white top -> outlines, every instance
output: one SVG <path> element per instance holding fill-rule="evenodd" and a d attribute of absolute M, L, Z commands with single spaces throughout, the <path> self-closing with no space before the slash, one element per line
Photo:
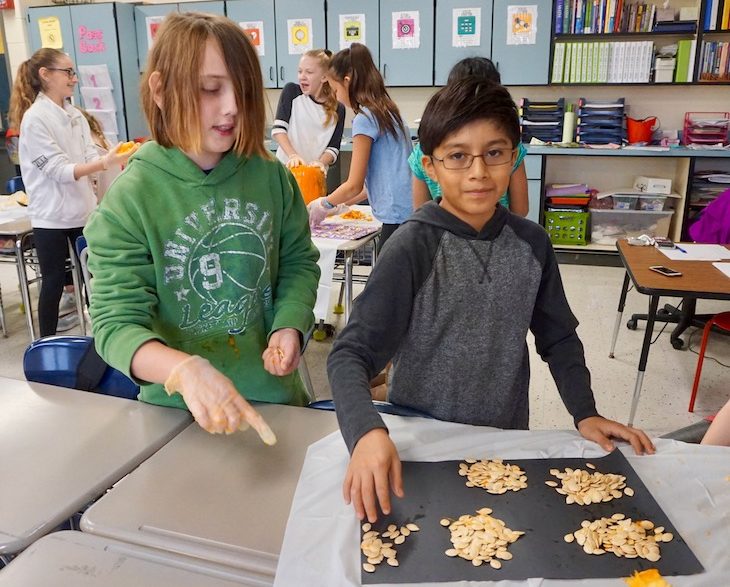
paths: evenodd
<path fill-rule="evenodd" d="M 119 483 L 85 512 L 81 522 L 81 530 L 127 542 L 185 555 L 230 567 L 244 580 L 254 574 L 263 578 L 262 584 L 270 584 L 273 580 L 290 505 L 308 446 L 338 428 L 334 412 L 272 404 L 257 404 L 257 408 L 277 435 L 277 445 L 265 446 L 252 429 L 229 435 L 211 435 L 194 423 Z"/>
<path fill-rule="evenodd" d="M 730 574 L 730 525 L 728 519 L 730 500 L 728 459 L 730 448 L 689 444 L 656 438 L 656 455 L 636 456 L 630 446 L 620 446 L 621 451 L 706 570 L 704 574 L 667 577 L 674 587 L 700 587 L 712 585 L 727 585 Z M 350 458 L 340 433 L 334 433 L 311 447 L 307 454 L 291 508 L 274 585 L 278 587 L 347 587 L 360 585 L 360 525 L 351 506 L 345 505 L 342 496 L 342 482 Z M 530 431 L 500 430 L 421 418 L 406 418 L 382 414 L 390 435 L 403 461 L 448 461 L 467 457 L 517 459 L 576 457 L 594 459 L 606 454 L 599 446 L 580 437 L 576 431 L 541 430 Z M 523 581 L 478 582 L 483 586 L 518 587 L 611 587 L 625 584 L 620 579 L 550 580 L 536 578 Z M 429 582 L 419 587 L 456 587 L 467 582 Z M 487 496 L 484 504 L 494 508 L 494 496 Z M 404 488 L 407 500 L 409 490 L 407 484 Z"/>
<path fill-rule="evenodd" d="M 41 92 L 23 117 L 20 130 L 19 147 L 19 156 L 23 181 L 29 200 L 28 210 L 33 228 L 78 228 L 84 226 L 89 215 L 96 206 L 96 199 L 88 177 L 74 179 L 74 168 L 76 164 L 90 162 L 98 157 L 90 132 L 88 123 L 79 110 L 68 103 L 62 108 Z"/>
<path fill-rule="evenodd" d="M 101 494 L 167 442 L 192 421 L 188 412 L 114 397 L 0 377 L 0 446 L 5 447 L 0 468 L 0 554 L 11 554 L 19 551 L 60 524 Z"/>
<path fill-rule="evenodd" d="M 255 582 L 242 583 L 223 567 L 167 553 L 152 550 L 76 531 L 62 531 L 45 536 L 31 545 L 0 572 L 0 586 L 46 587 L 67 585 L 75 587 L 128 587 L 132 586 L 165 587 L 232 587 L 244 585 L 261 585 Z"/>

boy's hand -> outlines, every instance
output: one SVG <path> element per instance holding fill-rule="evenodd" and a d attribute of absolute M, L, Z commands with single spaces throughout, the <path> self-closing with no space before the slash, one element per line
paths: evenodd
<path fill-rule="evenodd" d="M 398 497 L 403 497 L 401 465 L 397 450 L 385 429 L 379 428 L 370 431 L 361 437 L 354 448 L 343 485 L 343 496 L 346 504 L 352 503 L 359 520 L 366 518 L 373 524 L 377 519 L 377 501 L 383 514 L 387 515 L 391 512 L 390 497 L 390 490 Z"/>
<path fill-rule="evenodd" d="M 300 334 L 296 329 L 290 328 L 285 328 L 275 331 L 270 337 L 268 346 L 263 352 L 262 357 L 264 364 L 264 368 L 273 375 L 278 376 L 282 376 L 287 375 L 294 371 L 298 366 L 300 358 Z"/>
<path fill-rule="evenodd" d="M 637 454 L 654 454 L 656 450 L 653 444 L 647 435 L 641 430 L 621 424 L 621 423 L 598 416 L 582 419 L 578 424 L 578 430 L 583 437 L 587 439 L 595 442 L 606 451 L 613 451 L 616 445 L 610 440 L 612 437 L 621 439 L 630 443 Z"/>

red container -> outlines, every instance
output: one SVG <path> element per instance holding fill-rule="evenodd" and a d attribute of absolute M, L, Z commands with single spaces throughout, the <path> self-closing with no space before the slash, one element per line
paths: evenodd
<path fill-rule="evenodd" d="M 652 134 L 656 127 L 655 125 L 658 121 L 657 117 L 648 117 L 642 120 L 639 120 L 627 117 L 627 136 L 629 144 L 642 143 L 650 143 L 652 138 Z"/>

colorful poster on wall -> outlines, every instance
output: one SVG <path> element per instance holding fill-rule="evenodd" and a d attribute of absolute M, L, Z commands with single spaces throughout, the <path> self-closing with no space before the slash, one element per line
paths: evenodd
<path fill-rule="evenodd" d="M 247 35 L 256 49 L 259 56 L 261 57 L 265 56 L 264 24 L 263 21 L 245 21 L 238 23 L 241 28 Z"/>
<path fill-rule="evenodd" d="M 409 11 L 405 12 L 392 12 L 392 49 L 416 49 L 420 47 L 420 15 L 419 11 Z"/>
<path fill-rule="evenodd" d="M 164 16 L 147 16 L 145 19 L 146 29 L 147 33 L 148 49 L 152 47 L 156 35 L 159 28 L 161 24 L 164 19 Z"/>
<path fill-rule="evenodd" d="M 526 6 L 507 6 L 507 45 L 513 45 L 536 44 L 537 24 L 538 9 L 537 5 L 530 5 Z"/>
<path fill-rule="evenodd" d="M 42 48 L 63 49 L 63 41 L 60 22 L 58 17 L 53 16 L 38 19 L 38 23 L 40 34 Z"/>
<path fill-rule="evenodd" d="M 340 50 L 348 48 L 354 42 L 366 44 L 365 27 L 365 14 L 339 14 L 339 46 Z"/>
<path fill-rule="evenodd" d="M 466 47 L 479 46 L 481 43 L 481 8 L 461 8 L 453 9 L 452 18 L 452 47 Z"/>
<path fill-rule="evenodd" d="M 312 29 L 312 19 L 287 19 L 287 28 L 289 32 L 288 37 L 288 50 L 290 55 L 298 54 L 302 54 L 313 48 Z"/>

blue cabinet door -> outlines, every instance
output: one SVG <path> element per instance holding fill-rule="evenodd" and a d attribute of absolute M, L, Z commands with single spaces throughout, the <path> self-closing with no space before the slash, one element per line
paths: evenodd
<path fill-rule="evenodd" d="M 69 6 L 52 7 L 44 7 L 28 8 L 27 16 L 31 53 L 43 48 L 43 40 L 41 34 L 41 27 L 48 27 L 52 36 L 49 40 L 49 34 L 45 35 L 46 39 L 51 41 L 51 46 L 68 54 L 73 62 L 76 63 L 76 58 L 73 39 L 73 34 Z M 79 104 L 80 95 L 77 87 L 74 92 L 74 102 Z M 57 30 L 60 30 L 60 40 L 58 37 Z"/>
<path fill-rule="evenodd" d="M 100 97 L 92 96 L 85 98 L 82 93 L 81 105 L 98 118 L 106 133 L 115 133 L 120 140 L 127 140 L 127 133 L 120 67 L 120 58 L 113 3 L 95 4 L 71 5 L 70 10 L 77 69 L 84 66 L 106 65 L 111 83 L 111 92 L 114 102 L 116 129 L 110 127 L 110 122 L 93 110 L 105 109 L 107 105 L 102 103 Z M 91 76 L 90 87 L 102 87 L 104 82 L 97 82 L 96 76 Z M 84 78 L 80 78 L 81 86 Z"/>
<path fill-rule="evenodd" d="M 115 3 L 117 37 L 120 55 L 120 72 L 122 80 L 122 88 L 128 140 L 149 136 L 149 131 L 140 105 L 140 73 L 138 63 L 133 54 L 136 47 L 136 29 L 134 11 L 134 5 L 125 3 Z"/>
<path fill-rule="evenodd" d="M 229 0 L 225 3 L 227 17 L 238 24 L 248 33 L 257 49 L 261 66 L 265 88 L 277 88 L 277 65 L 274 4 L 273 0 Z"/>
<path fill-rule="evenodd" d="M 302 54 L 310 49 L 324 48 L 326 46 L 325 17 L 324 3 L 320 0 L 275 0 L 276 38 L 278 74 L 278 86 L 283 87 L 287 82 L 297 82 L 298 64 Z"/>
<path fill-rule="evenodd" d="M 197 2 L 181 3 L 178 9 L 182 12 L 199 12 L 218 15 L 225 16 L 224 1 L 204 1 L 202 2 Z"/>
<path fill-rule="evenodd" d="M 492 0 L 483 0 L 477 3 L 472 0 L 436 0 L 434 71 L 435 75 L 434 84 L 438 86 L 445 85 L 450 71 L 454 64 L 467 57 L 479 56 L 489 58 L 491 54 L 492 14 Z"/>
<path fill-rule="evenodd" d="M 541 197 L 541 190 L 542 184 L 541 180 L 528 179 L 527 183 L 528 185 L 528 201 L 529 209 L 527 218 L 537 223 L 540 223 L 540 219 L 542 206 Z"/>
<path fill-rule="evenodd" d="M 518 5 L 512 0 L 494 0 L 494 15 L 492 39 L 492 58 L 500 71 L 502 83 L 506 85 L 543 85 L 548 83 L 549 60 L 552 19 L 552 0 L 530 0 L 524 5 Z M 536 7 L 536 14 L 529 17 L 511 14 L 510 8 L 519 6 Z M 535 35 L 535 43 L 521 44 L 521 40 L 529 38 L 524 27 L 530 27 Z M 516 15 L 520 22 L 516 23 Z"/>
<path fill-rule="evenodd" d="M 135 11 L 136 31 L 139 68 L 140 72 L 145 71 L 147 56 L 150 46 L 150 39 L 154 34 L 160 23 L 162 17 L 172 12 L 178 11 L 178 4 L 162 4 L 160 5 L 135 5 Z"/>
<path fill-rule="evenodd" d="M 380 69 L 387 86 L 433 86 L 434 18 L 433 3 L 416 0 L 380 0 Z"/>
<path fill-rule="evenodd" d="M 369 49 L 377 67 L 379 63 L 379 0 L 336 0 L 327 3 L 327 48 L 334 53 L 344 48 L 343 41 L 348 39 L 352 42 L 359 42 L 366 45 Z M 361 19 L 364 19 L 364 27 L 358 26 Z M 356 18 L 346 18 L 352 15 Z"/>

